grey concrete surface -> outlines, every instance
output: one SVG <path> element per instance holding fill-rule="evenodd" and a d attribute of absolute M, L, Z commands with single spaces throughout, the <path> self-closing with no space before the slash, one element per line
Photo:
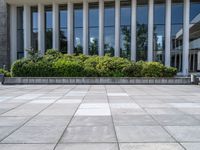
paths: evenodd
<path fill-rule="evenodd" d="M 0 85 L 0 150 L 200 150 L 200 87 L 193 85 L 30 85 L 4 86 Z"/>

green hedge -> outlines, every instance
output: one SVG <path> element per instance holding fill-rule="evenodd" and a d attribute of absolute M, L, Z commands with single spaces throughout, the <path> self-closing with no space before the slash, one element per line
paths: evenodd
<path fill-rule="evenodd" d="M 0 74 L 4 74 L 5 77 L 11 77 L 11 73 L 10 72 L 0 68 Z"/>
<path fill-rule="evenodd" d="M 28 58 L 19 60 L 14 63 L 11 68 L 12 76 L 17 77 L 171 77 L 175 76 L 177 72 L 176 68 L 166 67 L 162 64 L 157 62 L 145 62 L 141 61 L 137 62 L 133 62 L 127 59 L 118 57 L 111 57 L 107 55 L 102 57 L 98 56 L 94 56 L 78 55 L 79 56 L 63 54 L 57 51 L 53 50 L 48 50 L 43 57 L 37 56 L 32 56 L 29 52 L 30 56 Z"/>

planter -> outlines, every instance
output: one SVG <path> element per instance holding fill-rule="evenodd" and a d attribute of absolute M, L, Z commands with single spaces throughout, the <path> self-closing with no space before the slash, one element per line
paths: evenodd
<path fill-rule="evenodd" d="M 78 84 L 82 85 L 87 84 L 94 84 L 98 85 L 99 84 L 104 85 L 108 84 L 121 85 L 165 85 L 187 85 L 192 84 L 190 78 L 185 77 L 165 78 L 134 78 L 124 77 L 120 78 L 114 77 L 19 77 L 11 78 L 5 77 L 4 80 L 3 84 Z"/>

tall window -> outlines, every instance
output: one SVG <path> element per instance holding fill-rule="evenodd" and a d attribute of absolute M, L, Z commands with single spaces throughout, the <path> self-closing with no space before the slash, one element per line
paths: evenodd
<path fill-rule="evenodd" d="M 96 55 L 98 54 L 98 50 L 99 34 L 99 12 L 98 3 L 90 3 L 89 6 L 89 54 L 92 55 Z"/>
<path fill-rule="evenodd" d="M 159 62 L 164 63 L 165 55 L 165 0 L 155 0 L 154 9 L 154 30 L 153 47 L 153 51 L 154 61 L 155 61 Z"/>
<path fill-rule="evenodd" d="M 24 32 L 23 27 L 23 7 L 17 7 L 17 59 L 20 59 L 24 57 L 24 41 L 23 30 Z"/>
<path fill-rule="evenodd" d="M 67 6 L 59 6 L 59 46 L 60 52 L 65 53 L 67 53 L 67 43 L 68 45 L 67 40 Z"/>
<path fill-rule="evenodd" d="M 172 0 L 171 24 L 171 66 L 176 67 L 180 73 L 182 70 L 182 58 L 183 40 L 183 0 Z"/>
<path fill-rule="evenodd" d="M 104 5 L 104 54 L 111 54 L 109 55 L 114 56 L 115 39 L 115 4 L 112 2 L 106 2 Z"/>
<path fill-rule="evenodd" d="M 121 12 L 120 19 L 120 23 L 121 27 L 120 28 L 121 31 L 120 42 L 121 40 L 120 45 L 120 56 L 122 57 L 129 58 L 130 60 L 131 50 L 131 1 L 129 0 L 127 1 L 121 1 L 121 5 L 120 12 L 121 10 L 120 14 Z"/>
<path fill-rule="evenodd" d="M 74 53 L 79 54 L 79 53 L 83 53 L 83 8 L 82 4 L 76 4 L 74 7 Z"/>
<path fill-rule="evenodd" d="M 35 50 L 39 49 L 38 48 L 38 12 L 37 7 L 31 7 L 31 47 Z"/>
<path fill-rule="evenodd" d="M 198 0 L 191 0 L 190 13 L 190 47 L 189 64 L 189 71 L 192 72 L 199 72 L 200 70 L 200 1 Z"/>
<path fill-rule="evenodd" d="M 48 6 L 46 6 L 45 9 L 45 49 L 48 50 L 48 49 L 52 49 L 52 7 Z"/>
<path fill-rule="evenodd" d="M 136 38 L 137 42 L 137 55 L 136 57 L 137 61 L 144 60 L 142 61 L 147 61 L 147 57 L 148 43 L 148 0 L 142 0 L 144 1 L 138 0 L 137 1 L 137 34 Z"/>

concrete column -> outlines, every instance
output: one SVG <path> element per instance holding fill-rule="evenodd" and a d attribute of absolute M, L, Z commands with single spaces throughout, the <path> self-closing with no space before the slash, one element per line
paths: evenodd
<path fill-rule="evenodd" d="M 131 26 L 131 59 L 132 61 L 136 61 L 136 25 L 137 27 L 136 18 L 137 3 L 137 0 L 132 0 L 132 11 L 131 15 L 132 13 Z"/>
<path fill-rule="evenodd" d="M 68 4 L 68 54 L 73 54 L 74 49 L 73 42 L 73 3 L 69 1 Z"/>
<path fill-rule="evenodd" d="M 189 25 L 190 9 L 190 1 L 188 0 L 184 0 L 184 16 L 183 31 L 183 58 L 182 62 L 183 64 L 183 68 L 182 66 L 183 70 L 182 71 L 184 76 L 187 76 L 189 72 Z"/>
<path fill-rule="evenodd" d="M 103 56 L 104 54 L 104 0 L 100 0 L 99 3 L 99 56 Z"/>
<path fill-rule="evenodd" d="M 149 62 L 153 61 L 153 26 L 154 10 L 154 0 L 149 0 L 149 5 L 148 20 L 148 60 Z"/>
<path fill-rule="evenodd" d="M 83 3 L 83 54 L 88 55 L 88 4 L 87 0 L 84 0 Z"/>
<path fill-rule="evenodd" d="M 43 55 L 44 55 L 45 51 L 45 16 L 44 5 L 40 3 L 39 5 L 38 3 L 38 49 L 40 54 Z"/>
<path fill-rule="evenodd" d="M 26 50 L 31 48 L 31 15 L 30 6 L 26 4 L 24 6 L 24 14 L 23 18 L 24 17 L 23 21 L 24 29 L 24 56 L 26 59 L 27 55 L 27 51 Z"/>
<path fill-rule="evenodd" d="M 10 58 L 11 64 L 15 61 L 17 60 L 17 9 L 15 5 L 11 5 L 10 10 Z"/>
<path fill-rule="evenodd" d="M 53 2 L 53 49 L 59 50 L 59 5 L 57 3 Z"/>
<path fill-rule="evenodd" d="M 119 57 L 120 55 L 120 0 L 115 0 L 115 57 Z"/>
<path fill-rule="evenodd" d="M 165 64 L 166 66 L 170 66 L 171 65 L 170 63 L 171 57 L 170 53 L 171 55 L 170 51 L 171 53 L 171 0 L 166 0 L 166 13 L 165 17 L 166 15 L 165 26 Z"/>

